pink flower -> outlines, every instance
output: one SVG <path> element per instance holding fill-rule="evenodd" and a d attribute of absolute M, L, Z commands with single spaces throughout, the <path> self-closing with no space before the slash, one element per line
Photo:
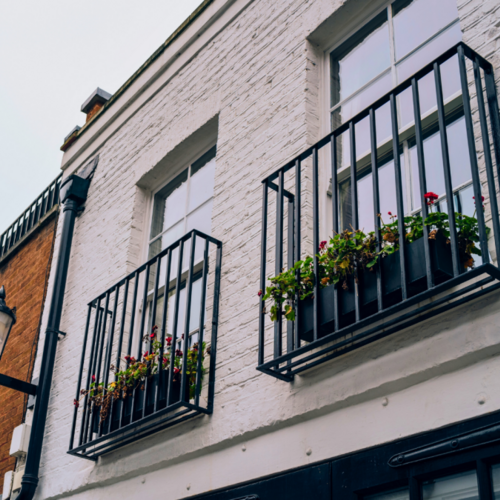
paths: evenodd
<path fill-rule="evenodd" d="M 259 297 L 262 296 L 263 292 L 264 291 L 260 290 L 259 289 L 258 294 Z"/>
<path fill-rule="evenodd" d="M 327 243 L 327 241 L 322 241 L 319 246 L 319 249 L 322 250 L 326 247 Z"/>
<path fill-rule="evenodd" d="M 154 332 L 150 334 L 150 338 L 151 340 L 155 338 L 156 334 Z"/>
<path fill-rule="evenodd" d="M 390 210 L 388 213 L 389 216 L 392 216 L 392 212 Z"/>

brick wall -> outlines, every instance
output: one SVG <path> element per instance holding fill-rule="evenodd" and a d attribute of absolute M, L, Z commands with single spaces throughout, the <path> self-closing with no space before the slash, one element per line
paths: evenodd
<path fill-rule="evenodd" d="M 6 261 L 0 263 L 0 285 L 5 286 L 7 296 L 6 302 L 9 307 L 17 307 L 17 322 L 13 327 L 0 364 L 0 373 L 30 382 L 37 343 L 39 326 L 47 280 L 54 236 L 54 231 L 57 221 L 56 211 L 48 216 L 43 225 L 34 231 Z M 15 467 L 15 457 L 10 457 L 9 453 L 13 429 L 22 423 L 27 399 L 23 393 L 0 386 L 0 492 L 3 488 L 4 474 Z"/>

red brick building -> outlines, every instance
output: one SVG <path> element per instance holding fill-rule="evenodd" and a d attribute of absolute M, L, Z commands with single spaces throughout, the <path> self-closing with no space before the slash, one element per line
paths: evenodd
<path fill-rule="evenodd" d="M 6 301 L 8 307 L 17 307 L 17 321 L 13 327 L 0 363 L 0 373 L 25 381 L 31 381 L 32 371 L 37 347 L 41 317 L 44 305 L 59 210 L 58 196 L 60 181 L 60 175 L 34 202 L 0 237 L 0 286 L 4 286 L 7 294 Z M 0 386 L 0 492 L 2 491 L 5 472 L 14 470 L 16 459 L 9 454 L 13 429 L 23 422 L 28 400 L 28 395 Z"/>

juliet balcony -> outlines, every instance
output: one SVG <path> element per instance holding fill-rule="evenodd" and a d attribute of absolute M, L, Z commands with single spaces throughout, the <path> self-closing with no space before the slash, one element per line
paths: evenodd
<path fill-rule="evenodd" d="M 192 230 L 89 303 L 76 391 L 74 412 L 68 453 L 92 460 L 103 454 L 196 416 L 212 413 L 213 408 L 222 243 L 198 230 Z"/>
<path fill-rule="evenodd" d="M 494 76 L 491 64 L 461 42 L 443 54 L 354 116 L 343 119 L 342 112 L 332 115 L 332 132 L 263 180 L 262 236 L 261 257 L 258 370 L 286 381 L 292 381 L 295 375 L 489 293 L 499 288 L 500 227 L 498 209 L 498 179 L 500 168 L 500 121 Z"/>

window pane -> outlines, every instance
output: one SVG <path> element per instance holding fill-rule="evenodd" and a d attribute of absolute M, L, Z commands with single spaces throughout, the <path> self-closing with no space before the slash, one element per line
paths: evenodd
<path fill-rule="evenodd" d="M 457 22 L 436 38 L 430 42 L 399 64 L 397 66 L 398 82 L 404 81 L 420 69 L 438 57 L 446 50 L 462 40 L 462 35 L 460 26 Z"/>
<path fill-rule="evenodd" d="M 331 54 L 332 72 L 332 106 L 344 99 L 360 88 L 385 70 L 390 67 L 390 55 L 389 32 L 386 10 L 355 34 Z"/>
<path fill-rule="evenodd" d="M 214 186 L 215 164 L 215 158 L 212 158 L 210 161 L 197 171 L 191 175 L 189 193 L 188 212 L 191 212 L 195 208 L 202 204 L 213 196 Z"/>
<path fill-rule="evenodd" d="M 475 470 L 461 474 L 450 476 L 432 481 L 425 482 L 422 488 L 423 496 L 423 500 L 449 500 L 451 497 L 454 500 L 475 500 L 479 498 L 478 491 L 477 480 Z"/>
<path fill-rule="evenodd" d="M 186 208 L 187 178 L 187 170 L 185 170 L 156 194 L 154 198 L 154 205 L 152 219 L 151 234 L 150 238 L 153 238 L 166 229 L 170 227 L 184 217 Z"/>
<path fill-rule="evenodd" d="M 395 217 L 397 214 L 396 183 L 394 165 L 394 161 L 392 160 L 379 168 L 379 189 L 380 211 L 382 218 L 385 223 L 390 223 L 389 211 Z M 406 191 L 406 180 L 404 156 L 400 154 L 400 160 L 402 179 L 403 201 L 403 206 L 406 214 L 408 211 L 408 205 Z"/>
<path fill-rule="evenodd" d="M 465 117 L 459 119 L 447 126 L 448 144 L 450 163 L 452 174 L 453 187 L 455 188 L 467 182 L 471 179 L 471 169 L 469 157 L 469 153 L 465 123 Z"/>
<path fill-rule="evenodd" d="M 500 464 L 496 464 L 498 465 L 493 465 L 491 469 L 492 473 L 493 491 L 494 496 L 494 500 L 500 500 Z"/>
<path fill-rule="evenodd" d="M 363 500 L 409 500 L 409 490 L 406 488 L 401 488 L 403 489 L 394 490 L 373 495 L 365 496 Z"/>
<path fill-rule="evenodd" d="M 451 22 L 458 18 L 458 12 L 456 0 L 415 0 L 411 2 L 407 0 L 403 0 L 393 3 L 394 27 L 394 33 L 396 56 L 397 60 L 399 60 L 428 39 Z"/>
<path fill-rule="evenodd" d="M 363 230 L 366 233 L 374 230 L 373 198 L 372 178 L 372 174 L 370 173 L 358 181 L 358 213 L 359 229 Z"/>
<path fill-rule="evenodd" d="M 210 200 L 198 208 L 187 217 L 187 224 L 186 233 L 193 229 L 197 229 L 202 232 L 206 234 L 211 234 L 211 220 L 213 200 Z"/>

